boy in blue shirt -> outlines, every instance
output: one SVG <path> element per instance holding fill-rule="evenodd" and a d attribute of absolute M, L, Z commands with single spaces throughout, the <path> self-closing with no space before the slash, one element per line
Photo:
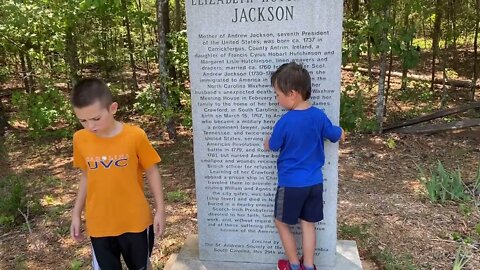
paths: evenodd
<path fill-rule="evenodd" d="M 323 176 L 321 170 L 325 160 L 324 149 L 324 139 L 336 142 L 344 138 L 344 133 L 341 127 L 333 125 L 324 112 L 313 106 L 307 101 L 311 95 L 311 79 L 308 71 L 300 65 L 292 62 L 280 66 L 271 76 L 271 84 L 274 88 L 279 105 L 288 110 L 278 121 L 275 125 L 271 136 L 266 137 L 264 143 L 265 150 L 280 151 L 277 162 L 278 176 L 278 186 L 275 201 L 275 223 L 281 239 L 288 260 L 278 260 L 278 270 L 316 270 L 314 263 L 314 255 L 316 243 L 315 223 L 323 219 Z M 295 239 L 288 226 L 297 224 L 299 219 L 301 224 L 303 252 L 303 259 L 298 259 Z"/>

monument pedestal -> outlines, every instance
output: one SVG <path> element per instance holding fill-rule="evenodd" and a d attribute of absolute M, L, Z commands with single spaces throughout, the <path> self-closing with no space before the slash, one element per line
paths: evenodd
<path fill-rule="evenodd" d="M 183 247 L 179 253 L 171 255 L 165 266 L 164 270 L 221 270 L 225 269 L 232 270 L 272 270 L 276 269 L 276 265 L 272 264 L 261 264 L 247 263 L 210 261 L 200 261 L 199 257 L 198 240 L 198 235 L 189 235 Z M 355 241 L 343 240 L 337 241 L 336 254 L 336 267 L 317 267 L 318 270 L 361 270 L 362 268 L 361 262 L 356 243 Z M 218 258 L 220 261 L 222 258 Z"/>

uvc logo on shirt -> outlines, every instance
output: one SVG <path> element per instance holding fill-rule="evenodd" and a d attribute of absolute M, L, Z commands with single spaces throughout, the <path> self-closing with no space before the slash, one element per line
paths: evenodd
<path fill-rule="evenodd" d="M 114 156 L 109 156 L 93 157 L 87 158 L 87 164 L 89 169 L 91 170 L 95 170 L 100 168 L 109 169 L 113 167 L 111 166 L 119 168 L 126 167 L 128 164 L 128 155 L 116 155 Z"/>

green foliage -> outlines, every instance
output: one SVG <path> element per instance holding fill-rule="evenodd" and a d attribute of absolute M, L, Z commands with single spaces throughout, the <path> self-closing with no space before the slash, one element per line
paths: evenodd
<path fill-rule="evenodd" d="M 14 175 L 10 175 L 2 179 L 0 183 L 0 226 L 7 227 L 11 227 L 20 221 L 21 215 L 18 209 L 22 210 L 26 209 L 27 203 L 26 192 L 25 179 Z"/>
<path fill-rule="evenodd" d="M 459 207 L 460 213 L 466 217 L 470 217 L 472 213 L 472 208 L 469 204 L 465 204 L 463 203 L 459 205 Z"/>
<path fill-rule="evenodd" d="M 478 223 L 475 227 L 475 232 L 477 235 L 477 237 L 480 237 L 480 223 Z"/>
<path fill-rule="evenodd" d="M 172 47 L 168 52 L 167 57 L 167 61 L 170 66 L 175 68 L 174 76 L 166 78 L 162 81 L 168 92 L 168 107 L 165 107 L 165 103 L 162 99 L 160 90 L 151 85 L 138 92 L 134 106 L 134 109 L 145 114 L 157 117 L 164 123 L 171 118 L 180 119 L 183 125 L 188 126 L 192 126 L 191 111 L 191 105 L 190 92 L 187 87 L 188 83 L 188 53 L 186 31 L 179 31 L 181 32 L 172 33 L 167 36 Z"/>
<path fill-rule="evenodd" d="M 430 175 L 427 175 L 423 169 L 419 167 L 421 175 L 421 182 L 424 186 L 426 190 L 429 199 L 433 202 L 437 202 L 444 203 L 448 200 L 455 201 L 468 201 L 472 198 L 466 193 L 465 184 L 462 180 L 461 173 L 459 170 L 454 171 L 450 171 L 446 170 L 442 163 L 439 160 L 436 169 L 430 171 Z"/>
<path fill-rule="evenodd" d="M 70 264 L 70 270 L 78 270 L 82 269 L 83 265 L 83 262 L 75 259 L 76 260 L 73 260 Z"/>
<path fill-rule="evenodd" d="M 9 71 L 7 66 L 0 66 L 0 83 L 6 83 L 9 78 Z"/>
<path fill-rule="evenodd" d="M 170 104 L 172 104 L 173 114 L 182 120 L 182 124 L 186 126 L 192 126 L 191 111 L 191 100 L 189 88 L 187 87 L 189 83 L 188 46 L 186 31 L 181 31 L 168 34 L 168 38 L 171 48 L 167 54 L 167 61 L 169 65 L 175 69 L 175 78 L 172 78 L 168 81 L 169 97 Z"/>
<path fill-rule="evenodd" d="M 346 86 L 345 90 L 341 92 L 340 103 L 340 125 L 347 131 L 372 132 L 377 128 L 374 118 L 368 118 L 365 112 L 366 101 L 363 90 L 361 88 L 360 84 L 357 79 L 354 83 Z M 356 77 L 360 77 L 360 75 L 356 73 Z"/>
<path fill-rule="evenodd" d="M 161 112 L 161 102 L 159 89 L 155 89 L 151 84 L 137 93 L 136 100 L 133 106 L 135 110 L 147 115 L 154 116 L 159 116 Z"/>
<path fill-rule="evenodd" d="M 386 250 L 379 250 L 374 256 L 377 261 L 383 266 L 383 269 L 390 270 L 415 270 L 419 268 L 414 264 L 412 255 L 401 256 L 397 256 L 390 251 Z"/>
<path fill-rule="evenodd" d="M 170 202 L 187 202 L 188 200 L 188 195 L 184 192 L 180 190 L 175 191 L 167 192 L 166 197 L 167 201 Z"/>
<path fill-rule="evenodd" d="M 39 212 L 40 204 L 27 194 L 27 178 L 20 175 L 8 175 L 0 180 L 0 227 L 9 229 L 25 221 L 20 212 L 21 210 L 24 214 L 28 213 L 31 214 L 31 213 L 35 214 Z"/>
<path fill-rule="evenodd" d="M 28 270 L 27 261 L 27 259 L 24 255 L 20 254 L 21 255 L 16 256 L 14 260 L 14 270 Z"/>
<path fill-rule="evenodd" d="M 460 246 L 457 250 L 454 263 L 453 262 L 453 266 L 452 270 L 459 270 L 463 269 L 470 259 L 470 258 Z"/>
<path fill-rule="evenodd" d="M 170 66 L 175 67 L 177 78 L 177 82 L 183 85 L 188 78 L 189 71 L 188 60 L 188 45 L 186 29 L 181 31 L 169 33 L 167 38 L 171 45 L 171 49 L 167 52 L 168 63 Z"/>
<path fill-rule="evenodd" d="M 351 18 L 345 18 L 343 25 L 344 29 L 344 39 L 342 51 L 342 64 L 353 63 L 358 63 L 360 59 L 361 55 L 367 52 L 367 46 L 366 46 L 368 35 L 368 30 L 366 27 L 366 20 L 359 20 Z"/>
<path fill-rule="evenodd" d="M 356 89 L 355 85 L 347 85 L 346 90 L 341 92 L 340 107 L 340 125 L 347 131 L 353 131 L 357 129 L 360 121 L 365 117 L 364 112 L 364 100 L 361 90 Z M 353 93 L 353 97 L 348 94 Z"/>
<path fill-rule="evenodd" d="M 340 238 L 342 239 L 355 240 L 360 242 L 361 243 L 365 243 L 369 237 L 368 232 L 368 226 L 366 225 L 350 225 L 345 223 L 338 225 L 338 230 Z"/>
<path fill-rule="evenodd" d="M 394 138 L 390 137 L 386 140 L 386 142 L 385 143 L 388 148 L 391 149 L 395 149 L 396 147 L 396 142 Z"/>
<path fill-rule="evenodd" d="M 12 97 L 12 103 L 17 109 L 16 119 L 25 122 L 28 126 L 31 135 L 36 138 L 50 136 L 59 136 L 63 137 L 69 135 L 71 131 L 67 129 L 63 129 L 59 130 L 58 127 L 67 127 L 74 123 L 74 118 L 69 101 L 63 93 L 63 92 L 56 88 L 48 85 L 43 91 L 33 93 L 15 92 Z"/>

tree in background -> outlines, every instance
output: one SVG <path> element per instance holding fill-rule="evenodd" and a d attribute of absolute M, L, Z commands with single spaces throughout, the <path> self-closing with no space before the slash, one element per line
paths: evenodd
<path fill-rule="evenodd" d="M 46 96 L 56 95 L 66 100 L 69 87 L 79 78 L 87 76 L 99 76 L 108 81 L 116 94 L 123 101 L 125 113 L 137 112 L 152 115 L 161 126 L 166 126 L 171 138 L 175 137 L 175 122 L 191 125 L 184 0 L 65 0 L 23 1 L 5 0 L 0 3 L 0 53 L 1 59 L 0 74 L 4 88 L 14 89 L 17 109 L 28 100 L 47 100 Z M 442 88 L 442 79 L 438 71 L 442 70 L 444 74 L 454 74 L 455 79 L 469 80 L 468 99 L 473 100 L 477 91 L 474 83 L 478 80 L 478 51 L 479 5 L 478 0 L 459 1 L 453 0 L 345 0 L 343 58 L 343 63 L 366 75 L 354 77 L 359 80 L 347 89 L 351 98 L 375 92 L 377 108 L 364 113 L 364 124 L 372 125 L 369 120 L 375 118 L 377 128 L 390 119 L 388 110 L 397 100 L 399 95 L 410 97 L 413 102 L 420 89 L 412 84 L 412 75 L 429 74 L 430 91 L 434 93 Z M 21 115 L 42 119 L 36 128 L 52 125 L 51 129 L 69 126 L 63 114 L 51 112 L 58 109 L 49 103 L 50 108 L 34 110 L 34 106 L 23 108 L 31 113 L 15 111 L 12 116 L 17 119 Z M 391 80 L 396 72 L 400 72 L 401 84 L 398 88 Z M 443 85 L 452 82 L 451 75 L 448 81 L 443 77 Z M 464 95 L 460 90 L 449 95 Z"/>

